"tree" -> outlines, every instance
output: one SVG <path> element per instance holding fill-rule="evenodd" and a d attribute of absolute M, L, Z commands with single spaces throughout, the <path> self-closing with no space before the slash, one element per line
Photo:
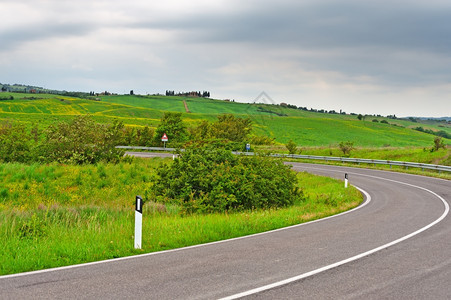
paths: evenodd
<path fill-rule="evenodd" d="M 289 152 L 289 154 L 295 154 L 297 150 L 297 146 L 296 143 L 295 143 L 290 139 L 288 143 L 286 144 L 285 145 L 285 146 Z"/>
<path fill-rule="evenodd" d="M 130 95 L 134 95 L 134 91 L 132 89 L 130 92 Z"/>
<path fill-rule="evenodd" d="M 244 142 L 252 129 L 252 122 L 250 118 L 238 118 L 231 114 L 226 114 L 218 116 L 218 121 L 212 124 L 212 135 L 216 138 L 222 139 L 226 139 L 235 142 Z"/>
<path fill-rule="evenodd" d="M 39 159 L 45 162 L 57 161 L 64 163 L 73 163 L 77 164 L 90 163 L 96 163 L 102 160 L 105 161 L 116 162 L 120 160 L 124 154 L 123 150 L 115 148 L 122 139 L 123 124 L 118 121 L 114 121 L 112 125 L 105 125 L 97 123 L 89 116 L 77 116 L 72 121 L 53 124 L 48 127 L 45 132 L 45 143 L 40 146 L 39 153 Z"/>
<path fill-rule="evenodd" d="M 155 132 L 154 139 L 154 144 L 162 145 L 161 137 L 166 134 L 168 138 L 170 143 L 178 143 L 183 142 L 187 140 L 187 132 L 186 127 L 183 122 L 181 117 L 183 113 L 169 112 L 165 112 L 162 117 L 160 123 L 157 128 Z"/>
<path fill-rule="evenodd" d="M 190 128 L 190 139 L 195 140 L 207 140 L 212 138 L 212 123 L 206 120 L 202 120 L 200 124 L 193 128 Z"/>
<path fill-rule="evenodd" d="M 350 155 L 350 152 L 354 149 L 356 149 L 353 147 L 354 143 L 352 142 L 349 141 L 345 142 L 340 142 L 339 146 L 344 155 L 346 156 Z"/>
<path fill-rule="evenodd" d="M 363 119 L 363 115 L 362 114 L 358 114 L 357 118 L 359 118 L 357 119 L 361 121 Z"/>
<path fill-rule="evenodd" d="M 433 151 L 437 151 L 441 148 L 445 149 L 446 147 L 442 138 L 437 136 L 434 139 L 434 146 L 432 150 Z"/>

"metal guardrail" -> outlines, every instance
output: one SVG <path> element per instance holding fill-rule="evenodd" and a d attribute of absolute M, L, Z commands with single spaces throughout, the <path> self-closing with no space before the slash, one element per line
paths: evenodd
<path fill-rule="evenodd" d="M 176 150 L 176 148 L 158 147 L 153 147 L 135 146 L 117 146 L 114 148 L 122 149 L 139 150 L 157 151 L 167 151 L 171 152 Z"/>
<path fill-rule="evenodd" d="M 305 155 L 283 154 L 272 154 L 269 156 L 276 157 L 300 159 L 318 160 L 331 161 L 344 162 L 372 164 L 377 165 L 375 164 L 394 166 L 401 166 L 407 168 L 411 167 L 413 168 L 417 168 L 440 171 L 451 172 L 451 166 L 429 164 L 409 162 L 399 161 L 383 160 L 367 159 L 357 158 L 337 157 L 323 156 Z M 116 146 L 116 148 L 123 149 L 145 150 L 150 151 L 175 151 L 175 148 L 151 147 L 129 146 Z M 233 152 L 234 154 L 249 155 L 256 155 L 252 152 Z"/>

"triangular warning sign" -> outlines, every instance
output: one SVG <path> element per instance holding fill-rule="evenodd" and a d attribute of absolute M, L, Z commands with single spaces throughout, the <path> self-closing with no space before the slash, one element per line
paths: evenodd
<path fill-rule="evenodd" d="M 164 143 L 165 142 L 168 141 L 168 137 L 167 137 L 166 133 L 164 133 L 161 139 Z"/>

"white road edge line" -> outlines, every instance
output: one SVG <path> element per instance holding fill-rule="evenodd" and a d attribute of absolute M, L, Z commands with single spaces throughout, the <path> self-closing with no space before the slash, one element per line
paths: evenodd
<path fill-rule="evenodd" d="M 356 173 L 353 174 L 389 181 L 417 188 L 429 192 L 441 200 L 445 207 L 445 211 L 439 218 L 422 228 L 410 234 L 396 240 L 373 249 L 346 259 L 320 268 L 312 271 L 277 282 L 230 296 L 219 299 L 220 300 L 229 300 L 236 299 L 255 294 L 291 283 L 314 275 L 337 267 L 359 259 L 377 252 L 387 248 L 404 241 L 428 229 L 443 220 L 447 215 L 449 211 L 449 205 L 444 198 L 430 190 L 422 187 L 398 181 L 375 176 Z M 371 196 L 363 190 L 361 190 L 365 195 L 371 199 Z"/>
<path fill-rule="evenodd" d="M 26 272 L 6 275 L 0 276 L 0 280 L 10 278 L 19 277 L 57 271 L 66 270 L 70 269 L 107 263 L 111 263 L 124 260 L 135 259 L 148 256 L 159 255 L 167 253 L 176 252 L 191 249 L 208 246 L 250 238 L 262 235 L 271 234 L 275 232 L 281 231 L 303 226 L 309 225 L 315 223 L 320 222 L 344 215 L 353 212 L 366 206 L 371 200 L 371 198 L 367 192 L 357 186 L 353 186 L 364 194 L 366 199 L 363 203 L 353 209 L 338 214 L 308 222 L 303 223 L 281 228 L 259 233 L 244 236 L 223 240 L 207 243 L 195 245 L 179 248 L 155 252 L 148 253 L 137 255 L 105 260 L 86 263 L 53 268 Z"/>

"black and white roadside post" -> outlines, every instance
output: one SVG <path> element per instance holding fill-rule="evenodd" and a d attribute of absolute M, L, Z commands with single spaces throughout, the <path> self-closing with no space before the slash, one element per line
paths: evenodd
<path fill-rule="evenodd" d="M 140 196 L 136 196 L 135 209 L 135 221 L 134 248 L 137 249 L 141 249 L 142 239 L 142 214 L 143 200 Z"/>
<path fill-rule="evenodd" d="M 348 186 L 348 175 L 349 174 L 345 173 L 345 188 L 349 187 Z"/>

